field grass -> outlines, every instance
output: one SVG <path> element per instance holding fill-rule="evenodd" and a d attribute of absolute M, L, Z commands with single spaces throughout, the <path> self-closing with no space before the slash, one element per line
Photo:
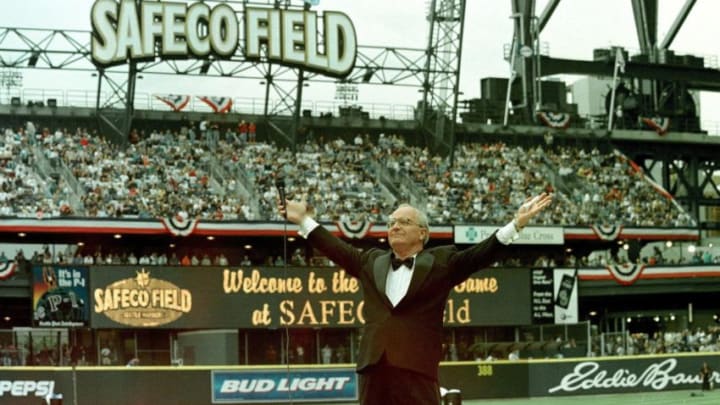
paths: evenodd
<path fill-rule="evenodd" d="M 497 399 L 475 400 L 466 400 L 461 403 L 464 405 L 553 405 L 557 404 L 604 405 L 646 404 L 659 405 L 677 405 L 684 404 L 701 405 L 720 404 L 720 391 L 702 392 L 699 390 L 684 390 L 680 391 L 672 391 L 641 393 L 594 395 L 559 397 L 548 397 L 524 399 Z"/>
<path fill-rule="evenodd" d="M 638 393 L 593 395 L 527 398 L 519 399 L 497 399 L 463 400 L 461 405 L 572 405 L 633 405 L 637 404 L 668 405 L 716 405 L 720 404 L 720 390 L 708 392 L 703 392 L 699 390 L 689 390 L 654 392 Z M 348 403 L 328 404 L 326 405 L 348 405 Z"/>

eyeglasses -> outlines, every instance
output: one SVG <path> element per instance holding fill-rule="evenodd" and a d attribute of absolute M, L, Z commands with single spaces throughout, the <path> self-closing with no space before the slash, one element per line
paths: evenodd
<path fill-rule="evenodd" d="M 390 217 L 387 222 L 388 228 L 392 228 L 393 227 L 397 224 L 404 227 L 413 225 L 417 225 L 420 226 L 419 224 L 409 218 L 398 218 Z"/>

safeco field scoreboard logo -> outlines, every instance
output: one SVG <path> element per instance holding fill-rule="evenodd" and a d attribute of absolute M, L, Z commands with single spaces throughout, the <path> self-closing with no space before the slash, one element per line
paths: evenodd
<path fill-rule="evenodd" d="M 352 401 L 357 399 L 357 380 L 355 371 L 351 369 L 341 369 L 293 370 L 289 373 L 284 369 L 260 371 L 212 371 L 212 403 L 243 403 L 247 402 L 258 403 L 277 403 L 291 401 L 305 402 L 309 401 L 320 402 Z"/>
<path fill-rule="evenodd" d="M 176 320 L 192 310 L 192 293 L 186 289 L 182 289 L 168 281 L 150 278 L 150 273 L 143 269 L 135 273 L 136 277 L 117 281 L 103 288 L 96 288 L 93 293 L 94 299 L 94 311 L 98 314 L 104 314 L 113 321 L 130 326 L 149 327 L 163 325 Z"/>

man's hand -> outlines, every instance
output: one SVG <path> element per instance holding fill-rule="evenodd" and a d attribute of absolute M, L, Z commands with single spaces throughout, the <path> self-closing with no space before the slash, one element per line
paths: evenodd
<path fill-rule="evenodd" d="M 530 220 L 544 209 L 552 203 L 552 195 L 545 193 L 543 193 L 537 196 L 527 198 L 518 210 L 515 216 L 515 224 L 518 230 L 524 228 Z"/>
<path fill-rule="evenodd" d="M 278 199 L 278 209 L 281 215 L 287 218 L 291 223 L 300 224 L 305 217 L 309 215 L 311 209 L 306 202 L 306 197 L 304 194 L 300 202 L 287 199 L 286 198 L 284 206 Z"/>

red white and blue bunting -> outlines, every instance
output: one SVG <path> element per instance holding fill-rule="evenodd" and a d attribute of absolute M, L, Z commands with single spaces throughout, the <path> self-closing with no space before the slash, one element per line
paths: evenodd
<path fill-rule="evenodd" d="M 164 103 L 170 107 L 173 111 L 178 112 L 183 110 L 189 103 L 190 99 L 190 95 L 175 95 L 169 94 L 171 95 L 155 95 L 155 99 L 156 98 Z"/>
<path fill-rule="evenodd" d="M 230 111 L 232 107 L 232 98 L 228 97 L 203 96 L 201 95 L 200 99 L 212 108 L 215 113 L 226 113 Z"/>
<path fill-rule="evenodd" d="M 621 265 L 613 265 L 604 267 L 580 269 L 578 274 L 581 282 L 604 281 L 608 281 L 613 280 L 621 285 L 631 285 L 644 280 L 662 280 L 685 279 L 712 278 L 716 278 L 720 276 L 720 267 L 716 265 L 661 266 L 652 266 L 636 264 L 625 264 Z"/>
<path fill-rule="evenodd" d="M 605 225 L 596 225 L 590 226 L 599 239 L 605 241 L 611 241 L 616 240 L 622 231 L 624 226 L 615 224 L 611 225 L 603 224 Z"/>
<path fill-rule="evenodd" d="M 189 219 L 182 215 L 179 214 L 172 217 L 162 218 L 162 223 L 166 230 L 171 234 L 175 236 L 187 236 L 192 234 L 195 230 L 198 224 L 198 219 Z"/>
<path fill-rule="evenodd" d="M 276 236 L 289 235 L 296 236 L 299 229 L 297 225 L 277 222 L 252 222 L 218 221 L 199 219 L 188 220 L 181 215 L 173 218 L 142 219 L 88 218 L 46 217 L 41 220 L 32 216 L 21 218 L 4 218 L 0 223 L 0 232 L 71 233 L 94 235 L 119 234 L 146 235 L 184 235 L 207 236 L 211 235 L 238 236 Z M 696 241 L 700 239 L 698 228 L 690 226 L 685 228 L 669 227 L 663 228 L 615 226 L 600 226 L 559 227 L 565 240 L 609 240 L 615 235 L 616 239 Z M 383 224 L 367 224 L 368 229 L 364 230 L 365 226 L 351 226 L 345 230 L 357 237 L 362 234 L 367 238 L 387 238 L 387 226 Z M 433 225 L 430 229 L 430 239 L 454 239 L 455 228 L 451 225 Z M 337 223 L 325 223 L 324 227 L 336 236 L 346 236 Z"/>
<path fill-rule="evenodd" d="M 567 113 L 541 112 L 543 111 L 537 113 L 538 117 L 543 123 L 549 127 L 556 128 L 566 128 L 569 126 L 571 115 Z"/>
<path fill-rule="evenodd" d="M 369 230 L 372 225 L 372 223 L 365 221 L 359 222 L 337 222 L 337 226 L 340 231 L 344 237 L 352 239 L 363 239 L 367 234 Z"/>
<path fill-rule="evenodd" d="M 610 273 L 617 283 L 624 285 L 629 285 L 634 283 L 642 274 L 645 267 L 644 265 L 628 263 L 629 264 L 619 264 L 607 266 L 607 269 Z"/>
<path fill-rule="evenodd" d="M 15 272 L 17 267 L 16 262 L 12 261 L 7 261 L 9 262 L 0 262 L 0 280 L 4 280 L 10 278 Z"/>

